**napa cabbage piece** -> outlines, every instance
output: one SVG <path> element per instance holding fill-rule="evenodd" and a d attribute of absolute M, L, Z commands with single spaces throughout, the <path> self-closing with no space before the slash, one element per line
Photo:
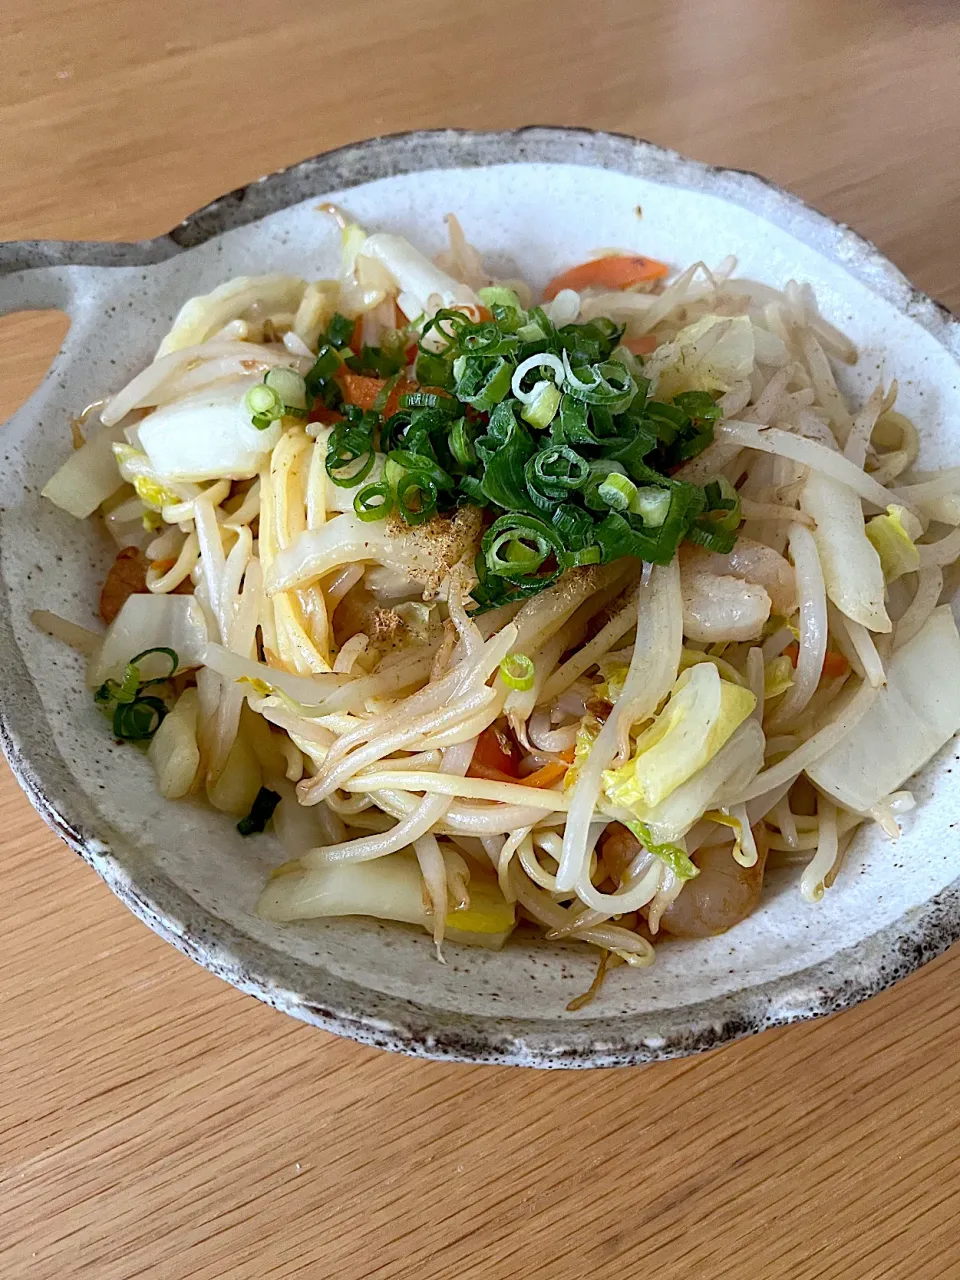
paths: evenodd
<path fill-rule="evenodd" d="M 640 821 L 646 821 L 652 810 L 701 769 L 714 757 L 753 710 L 757 700 L 751 691 L 722 679 L 714 664 L 705 663 L 695 665 L 680 675 L 665 706 L 649 727 L 637 738 L 633 757 L 620 768 L 605 770 L 602 776 L 602 791 L 612 803 L 630 810 Z"/>
<path fill-rule="evenodd" d="M 876 700 L 852 731 L 806 771 L 816 786 L 846 807 L 865 814 L 885 796 L 899 789 L 908 777 L 920 770 L 960 728 L 960 684 L 956 674 L 960 666 L 960 636 L 949 605 L 937 608 L 917 635 L 897 650 L 885 665 L 887 683 L 877 693 Z M 836 713 L 840 715 L 847 699 L 843 700 Z"/>
<path fill-rule="evenodd" d="M 602 727 L 602 723 L 593 713 L 587 713 L 582 717 L 576 733 L 573 761 L 564 776 L 563 787 L 565 791 L 569 790 L 574 786 L 580 770 L 587 759 L 595 741 Z"/>
<path fill-rule="evenodd" d="M 296 312 L 306 290 L 306 281 L 298 277 L 278 274 L 249 277 L 242 276 L 231 279 L 208 294 L 191 298 L 181 308 L 171 329 L 158 347 L 157 359 L 183 348 L 204 342 L 233 320 L 241 318 L 254 306 L 260 319 L 272 314 Z"/>
<path fill-rule="evenodd" d="M 606 657 L 598 663 L 600 673 L 604 679 L 596 687 L 596 696 L 604 699 L 612 703 L 616 702 L 622 692 L 629 669 L 628 664 Z"/>
<path fill-rule="evenodd" d="M 644 365 L 644 375 L 651 378 L 656 398 L 666 401 L 685 391 L 727 392 L 737 383 L 749 377 L 754 367 L 756 352 L 755 329 L 747 316 L 731 317 L 708 315 L 681 330 L 672 341 L 659 348 Z"/>
<path fill-rule="evenodd" d="M 375 522 L 362 521 L 353 511 L 337 515 L 318 529 L 302 531 L 290 545 L 279 552 L 266 575 L 266 590 L 269 595 L 310 585 L 326 573 L 348 563 L 369 562 L 386 566 L 424 587 L 424 600 L 435 597 L 442 581 L 462 556 L 475 554 L 478 547 L 482 516 L 476 507 L 462 507 L 450 515 L 436 515 L 422 525 L 411 528 L 395 517 Z"/>
<path fill-rule="evenodd" d="M 866 533 L 861 498 L 853 489 L 820 472 L 811 471 L 802 491 L 800 502 L 802 510 L 813 518 L 816 524 L 813 534 L 820 560 L 827 596 L 843 614 L 874 632 L 889 632 L 892 628 L 885 604 L 885 582 L 880 557 Z"/>
<path fill-rule="evenodd" d="M 384 233 L 378 233 L 368 237 L 362 247 L 362 254 L 380 263 L 387 271 L 399 290 L 398 305 L 408 319 L 413 320 L 425 315 L 431 315 L 440 307 L 449 308 L 466 305 L 479 306 L 478 298 L 472 289 L 458 281 L 433 263 L 402 237 Z"/>
<path fill-rule="evenodd" d="M 734 802 L 763 766 L 765 740 L 759 721 L 749 716 L 708 763 L 657 805 L 647 811 L 643 820 L 654 841 L 666 844 L 681 839 L 701 818 L 706 812 Z M 629 817 L 636 814 L 636 805 L 620 820 L 627 822 Z"/>
<path fill-rule="evenodd" d="M 146 454 L 127 443 L 117 443 L 113 445 L 115 463 L 123 479 L 132 485 L 138 497 L 148 509 L 160 513 L 164 505 L 179 503 L 181 497 L 174 491 L 165 486 L 158 476 Z"/>
<path fill-rule="evenodd" d="M 114 445 L 124 439 L 122 429 L 116 425 L 98 430 L 79 449 L 74 451 L 48 481 L 41 491 L 41 495 L 79 520 L 87 518 L 122 486 L 123 480 L 118 471 L 113 452 Z"/>
<path fill-rule="evenodd" d="M 889 583 L 906 574 L 919 570 L 920 558 L 915 543 L 922 533 L 922 526 L 918 518 L 901 505 L 888 505 L 886 514 L 877 516 L 867 522 L 865 533 L 879 556 L 885 580 Z"/>
<path fill-rule="evenodd" d="M 287 922 L 328 917 L 358 915 L 419 925 L 432 932 L 432 922 L 426 907 L 422 878 L 416 858 L 406 850 L 367 862 L 343 863 L 309 870 L 293 869 L 270 880 L 256 905 L 258 914 L 271 921 Z M 506 901 L 496 884 L 472 877 L 469 886 L 469 905 L 448 913 L 445 923 L 447 937 L 455 941 L 467 941 L 499 951 L 516 924 L 515 905 Z"/>
<path fill-rule="evenodd" d="M 208 642 L 207 624 L 200 603 L 191 595 L 153 594 L 137 593 L 129 597 L 105 633 L 99 652 L 92 661 L 89 672 L 89 683 L 95 688 L 109 678 L 120 679 L 127 663 L 136 655 L 150 649 L 166 647 L 175 651 L 178 657 L 178 671 L 202 665 Z"/>
<path fill-rule="evenodd" d="M 789 656 L 781 654 L 767 662 L 764 667 L 764 699 L 768 700 L 780 696 L 793 686 L 795 670 Z"/>
<path fill-rule="evenodd" d="M 245 392 L 259 380 L 245 377 L 224 379 L 221 383 L 153 411 L 137 426 L 140 443 L 154 470 L 161 479 L 197 482 L 224 478 L 237 480 L 251 478 L 257 474 L 280 438 L 283 427 L 279 420 L 262 431 L 253 426 L 250 410 L 244 404 Z"/>
<path fill-rule="evenodd" d="M 158 789 L 166 799 L 180 799 L 189 792 L 200 764 L 200 753 L 197 737 L 200 708 L 198 692 L 194 686 L 183 692 L 173 708 L 162 721 L 150 742 L 147 753 L 156 773 Z"/>

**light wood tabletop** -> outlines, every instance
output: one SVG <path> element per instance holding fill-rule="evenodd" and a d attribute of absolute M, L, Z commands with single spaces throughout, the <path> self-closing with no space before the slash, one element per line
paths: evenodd
<path fill-rule="evenodd" d="M 293 1022 L 216 980 L 157 939 L 43 826 L 6 771 L 0 781 L 0 1274 L 4 1280 L 265 1277 L 571 1280 L 652 1274 L 667 1280 L 877 1280 L 905 1275 L 921 1280 L 960 1275 L 960 1062 L 960 950 L 865 1005 L 829 1020 L 768 1033 L 705 1056 L 641 1069 L 553 1074 L 416 1062 L 355 1046 Z M 217 194 L 307 155 L 377 133 L 446 125 L 499 128 L 529 123 L 581 124 L 634 133 L 714 163 L 759 170 L 875 240 L 923 289 L 960 310 L 960 11 L 953 0 L 553 0 L 489 0 L 484 4 L 301 0 L 82 0 L 4 0 L 0 19 L 0 238 L 132 239 L 156 235 Z M 66 326 L 60 315 L 37 315 L 0 321 L 0 418 L 36 386 Z"/>

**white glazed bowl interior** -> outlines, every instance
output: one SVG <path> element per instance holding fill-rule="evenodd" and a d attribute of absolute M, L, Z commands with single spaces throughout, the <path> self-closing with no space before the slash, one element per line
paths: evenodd
<path fill-rule="evenodd" d="M 66 344 L 38 392 L 4 429 L 2 484 L 2 632 L 7 662 L 0 701 L 6 753 L 38 809 L 146 922 L 213 971 L 296 1016 L 362 1040 L 426 1055 L 541 1065 L 599 1065 L 681 1054 L 766 1026 L 836 1009 L 880 988 L 954 940 L 960 855 L 952 826 L 960 782 L 951 743 L 913 785 L 920 803 L 897 845 L 870 830 L 856 839 L 836 886 L 816 908 L 801 901 L 793 875 L 770 875 L 761 907 L 736 930 L 715 939 L 661 946 L 653 970 L 613 970 L 596 1001 L 578 1013 L 565 1013 L 566 1003 L 590 984 L 597 957 L 583 948 L 523 940 L 498 954 L 447 945 L 447 965 L 438 965 L 426 934 L 358 918 L 278 928 L 252 912 L 267 871 L 282 857 L 272 836 L 242 840 L 229 820 L 199 805 L 163 802 L 143 754 L 113 742 L 84 685 L 81 660 L 30 624 L 30 610 L 44 607 L 89 625 L 112 548 L 91 522 L 77 523 L 38 497 L 41 486 L 70 449 L 69 417 L 144 366 L 183 300 L 236 275 L 282 270 L 313 278 L 335 273 L 340 241 L 331 219 L 316 211 L 321 199 L 335 202 L 369 229 L 399 232 L 431 254 L 444 242 L 443 215 L 452 210 L 497 274 L 522 274 L 534 287 L 602 245 L 635 249 L 681 266 L 737 254 L 740 273 L 781 287 L 789 278 L 812 281 L 825 315 L 859 343 L 863 358 L 843 379 L 854 395 L 874 386 L 879 370 L 900 380 L 900 406 L 920 427 L 924 467 L 958 461 L 960 402 L 956 323 L 920 296 L 868 244 L 752 176 L 714 171 L 630 139 L 537 129 L 514 135 L 426 135 L 380 140 L 293 170 L 278 195 L 266 179 L 184 224 L 181 242 L 211 237 L 186 250 L 170 239 L 113 252 L 129 266 L 50 266 L 0 277 L 0 308 L 61 305 L 73 318 Z M 227 229 L 272 202 L 289 206 Z"/>

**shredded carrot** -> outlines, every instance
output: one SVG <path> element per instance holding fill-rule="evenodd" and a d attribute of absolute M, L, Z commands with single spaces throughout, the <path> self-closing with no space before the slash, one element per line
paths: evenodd
<path fill-rule="evenodd" d="M 822 674 L 830 678 L 835 678 L 845 675 L 849 669 L 849 664 L 843 655 L 835 651 L 827 650 L 822 670 Z M 790 659 L 795 668 L 799 657 L 799 647 L 798 643 L 792 643 L 785 648 L 784 652 Z"/>
<path fill-rule="evenodd" d="M 575 746 L 571 746 L 559 753 L 561 759 L 567 763 L 572 765 L 575 760 Z"/>
<path fill-rule="evenodd" d="M 539 788 L 547 788 L 564 777 L 569 766 L 565 763 L 557 761 L 548 763 L 533 773 L 519 779 L 520 784 Z"/>
<path fill-rule="evenodd" d="M 626 347 L 632 354 L 641 356 L 651 354 L 657 347 L 658 341 L 655 335 L 651 334 L 644 334 L 635 337 L 622 340 L 622 345 Z"/>
<path fill-rule="evenodd" d="M 361 355 L 363 344 L 362 338 L 363 328 L 363 322 L 362 317 L 358 317 L 355 321 L 353 331 L 348 345 L 353 354 L 357 356 Z"/>
<path fill-rule="evenodd" d="M 332 425 L 343 420 L 343 415 L 329 408 L 321 402 L 317 401 L 308 416 L 308 421 L 313 422 L 320 423 L 324 425 Z"/>
<path fill-rule="evenodd" d="M 553 278 L 543 292 L 546 300 L 551 300 L 563 289 L 581 290 L 590 287 L 596 287 L 613 290 L 622 289 L 663 278 L 670 272 L 667 265 L 656 260 L 638 255 L 610 255 L 585 262 L 572 267 Z"/>
<path fill-rule="evenodd" d="M 378 397 L 386 384 L 384 379 L 354 373 L 345 369 L 338 375 L 344 401 L 348 404 L 355 405 L 365 410 L 372 409 Z M 388 398 L 383 412 L 386 418 L 398 411 L 400 397 L 417 390 L 416 384 L 401 379 L 394 387 Z"/>
<path fill-rule="evenodd" d="M 481 304 L 467 303 L 456 304 L 450 309 L 462 312 L 474 323 L 483 323 L 492 321 L 493 318 L 492 313 L 489 309 Z"/>

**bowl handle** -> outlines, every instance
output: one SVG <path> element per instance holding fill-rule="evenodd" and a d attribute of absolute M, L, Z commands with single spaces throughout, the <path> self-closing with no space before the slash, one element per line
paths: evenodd
<path fill-rule="evenodd" d="M 184 250 L 169 236 L 162 236 L 152 240 L 138 242 L 26 241 L 0 243 L 0 316 L 16 311 L 55 308 L 75 316 L 79 277 L 91 269 L 108 270 L 114 267 L 133 267 L 150 265 L 166 260 Z"/>

